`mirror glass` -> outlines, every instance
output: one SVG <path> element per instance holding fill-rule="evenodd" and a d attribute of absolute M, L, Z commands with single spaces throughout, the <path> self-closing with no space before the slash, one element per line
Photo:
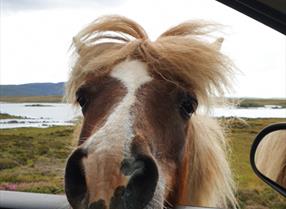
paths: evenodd
<path fill-rule="evenodd" d="M 286 130 L 277 130 L 266 135 L 260 142 L 256 150 L 255 157 L 255 163 L 257 168 L 262 174 L 286 189 Z"/>

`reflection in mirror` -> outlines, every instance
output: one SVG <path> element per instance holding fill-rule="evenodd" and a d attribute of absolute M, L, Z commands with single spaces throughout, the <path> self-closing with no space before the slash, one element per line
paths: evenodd
<path fill-rule="evenodd" d="M 262 139 L 257 148 L 255 155 L 255 163 L 257 168 L 262 174 L 286 189 L 286 130 L 278 130 L 268 134 Z"/>

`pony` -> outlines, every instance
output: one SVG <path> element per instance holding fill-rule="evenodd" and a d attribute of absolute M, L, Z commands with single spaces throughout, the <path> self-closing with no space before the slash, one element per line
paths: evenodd
<path fill-rule="evenodd" d="M 256 151 L 255 156 L 255 163 L 259 171 L 264 175 L 283 187 L 286 188 L 286 146 L 285 140 L 286 140 L 286 130 L 279 130 L 271 133 L 267 134 L 259 144 Z"/>
<path fill-rule="evenodd" d="M 171 28 L 165 32 L 155 41 L 151 41 L 143 28 L 134 21 L 122 16 L 104 16 L 97 19 L 82 30 L 73 38 L 74 54 L 74 61 L 66 89 L 67 100 L 82 107 L 83 119 L 77 146 L 68 158 L 65 171 L 65 192 L 71 207 L 75 209 L 152 209 L 174 208 L 178 205 L 187 205 L 232 208 L 236 208 L 235 187 L 230 168 L 227 160 L 228 148 L 223 129 L 217 119 L 198 113 L 197 108 L 209 109 L 212 105 L 213 97 L 218 95 L 223 96 L 224 92 L 230 87 L 233 70 L 230 60 L 219 51 L 223 39 L 219 38 L 211 43 L 206 37 L 211 38 L 208 34 L 216 28 L 214 24 L 201 21 L 188 21 Z"/>

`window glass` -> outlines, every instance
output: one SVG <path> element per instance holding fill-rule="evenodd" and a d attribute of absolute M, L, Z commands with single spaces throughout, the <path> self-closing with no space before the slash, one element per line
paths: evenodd
<path fill-rule="evenodd" d="M 274 208 L 285 203 L 276 192 L 258 179 L 251 170 L 248 157 L 252 140 L 257 132 L 270 123 L 282 121 L 286 116 L 286 40 L 284 35 L 244 15 L 213 0 L 198 1 L 194 0 L 158 1 L 105 0 L 93 1 L 86 0 L 64 1 L 17 1 L 1 0 L 0 59 L 0 170 L 0 190 L 7 190 L 60 194 L 64 194 L 63 185 L 63 177 L 65 162 L 75 143 L 73 132 L 81 116 L 81 112 L 70 105 L 62 102 L 64 83 L 68 78 L 71 62 L 71 54 L 69 50 L 73 36 L 81 29 L 89 23 L 100 16 L 110 14 L 117 14 L 125 16 L 134 20 L 143 26 L 153 42 L 163 32 L 170 27 L 187 20 L 201 19 L 221 24 L 220 31 L 215 33 L 205 41 L 212 41 L 216 37 L 224 37 L 224 41 L 221 49 L 234 63 L 237 69 L 233 81 L 233 92 L 229 92 L 226 96 L 236 103 L 241 102 L 238 107 L 215 107 L 211 114 L 222 119 L 236 117 L 243 118 L 248 124 L 235 119 L 231 124 L 229 137 L 232 150 L 231 159 L 231 165 L 237 182 L 239 203 L 244 208 L 252 208 L 265 207 Z M 18 84 L 29 84 L 22 86 Z"/>

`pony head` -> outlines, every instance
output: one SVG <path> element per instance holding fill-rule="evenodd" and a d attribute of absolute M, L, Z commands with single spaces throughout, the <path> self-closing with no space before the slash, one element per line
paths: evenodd
<path fill-rule="evenodd" d="M 215 120 L 195 114 L 197 106 L 208 107 L 212 96 L 223 92 L 228 86 L 231 70 L 228 59 L 219 52 L 222 38 L 211 44 L 202 39 L 213 25 L 202 22 L 185 22 L 164 32 L 156 41 L 151 42 L 143 28 L 130 19 L 118 16 L 107 16 L 98 19 L 81 31 L 74 39 L 76 59 L 67 86 L 67 96 L 71 102 L 81 106 L 84 117 L 77 147 L 68 158 L 65 175 L 65 192 L 73 209 L 103 209 L 159 209 L 187 204 L 206 206 L 220 206 L 235 205 L 231 175 L 226 158 L 226 145 L 221 128 Z"/>

